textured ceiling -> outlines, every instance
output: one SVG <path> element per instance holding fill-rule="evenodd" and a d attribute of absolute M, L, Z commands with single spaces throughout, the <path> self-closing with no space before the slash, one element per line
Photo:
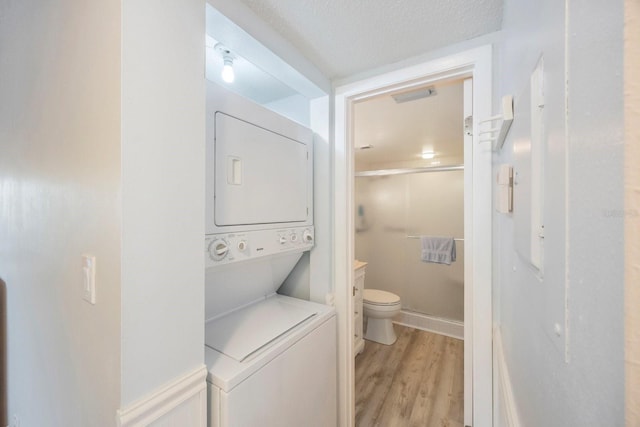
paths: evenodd
<path fill-rule="evenodd" d="M 503 0 L 240 0 L 295 46 L 329 78 L 342 78 L 469 39 L 499 30 L 501 26 Z"/>
<path fill-rule="evenodd" d="M 426 166 L 436 164 L 443 165 L 463 163 L 463 83 L 462 80 L 434 86 L 438 95 L 397 104 L 390 95 L 385 95 L 355 104 L 354 109 L 354 144 L 356 148 L 368 145 L 373 147 L 365 150 L 355 149 L 356 170 L 363 170 Z M 433 151 L 437 156 L 431 160 L 422 160 L 421 155 L 422 151 Z"/>

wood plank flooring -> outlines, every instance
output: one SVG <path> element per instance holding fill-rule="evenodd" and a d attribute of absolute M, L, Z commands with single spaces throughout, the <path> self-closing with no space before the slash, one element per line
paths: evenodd
<path fill-rule="evenodd" d="M 394 325 L 398 338 L 394 345 L 389 346 L 367 341 L 363 352 L 356 357 L 355 384 L 356 412 L 356 427 L 463 427 L 463 372 L 464 360 L 463 341 L 424 331 L 398 325 Z"/>

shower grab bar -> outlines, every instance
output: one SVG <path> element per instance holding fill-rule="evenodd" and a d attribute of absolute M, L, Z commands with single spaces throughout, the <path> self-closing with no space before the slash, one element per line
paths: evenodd
<path fill-rule="evenodd" d="M 411 239 L 420 239 L 422 236 L 407 235 L 406 238 Z M 454 241 L 463 242 L 464 242 L 464 239 L 462 238 L 454 238 Z"/>

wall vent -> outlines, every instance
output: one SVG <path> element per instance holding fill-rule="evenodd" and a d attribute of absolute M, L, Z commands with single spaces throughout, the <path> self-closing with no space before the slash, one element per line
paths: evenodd
<path fill-rule="evenodd" d="M 424 98 L 437 95 L 437 90 L 436 92 L 435 86 L 430 86 L 430 87 L 418 89 L 410 92 L 406 92 L 392 95 L 392 96 L 396 103 L 402 103 Z"/>

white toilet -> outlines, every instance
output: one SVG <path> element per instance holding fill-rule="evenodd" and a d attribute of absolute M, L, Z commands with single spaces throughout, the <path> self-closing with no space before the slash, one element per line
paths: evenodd
<path fill-rule="evenodd" d="M 392 318 L 400 312 L 401 308 L 400 297 L 390 292 L 373 289 L 364 289 L 363 294 L 363 301 L 364 315 L 367 320 L 366 329 L 364 336 L 365 339 L 387 345 L 393 344 L 397 339 L 392 322 Z"/>

